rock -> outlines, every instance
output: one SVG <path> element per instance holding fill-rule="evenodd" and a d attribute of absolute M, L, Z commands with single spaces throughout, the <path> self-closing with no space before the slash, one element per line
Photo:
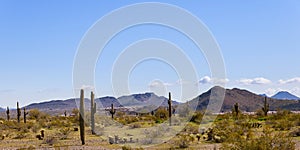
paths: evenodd
<path fill-rule="evenodd" d="M 114 144 L 114 138 L 110 136 L 107 138 L 109 138 L 109 142 L 110 144 Z"/>

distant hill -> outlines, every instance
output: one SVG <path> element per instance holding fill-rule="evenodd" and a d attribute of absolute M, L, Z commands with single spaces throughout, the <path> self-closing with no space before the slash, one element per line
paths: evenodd
<path fill-rule="evenodd" d="M 158 96 L 153 93 L 146 93 L 142 94 L 135 94 L 126 96 L 118 97 L 120 98 L 111 97 L 107 96 L 107 97 L 96 98 L 95 101 L 97 103 L 97 107 L 100 108 L 104 108 L 111 107 L 111 104 L 114 104 L 115 107 L 125 107 L 123 106 L 132 107 L 136 107 L 148 105 L 166 106 L 168 105 L 167 103 L 168 99 L 162 96 Z M 77 108 L 77 104 L 79 104 L 79 99 L 69 99 L 65 100 L 55 100 L 44 102 L 38 103 L 34 103 L 27 106 L 25 107 L 28 109 L 38 109 L 44 112 L 46 112 L 52 114 L 63 114 L 65 110 L 66 111 L 70 112 L 72 109 Z M 90 101 L 89 99 L 85 99 L 85 107 L 88 111 L 90 108 Z M 176 105 L 180 103 L 172 100 L 173 105 Z"/>
<path fill-rule="evenodd" d="M 225 98 L 222 106 L 221 111 L 227 112 L 232 110 L 233 105 L 238 102 L 240 110 L 249 112 L 253 112 L 257 110 L 262 108 L 264 101 L 264 97 L 248 91 L 247 90 L 237 89 L 238 88 L 230 89 L 225 89 L 221 87 L 217 86 L 216 86 L 204 93 L 190 101 L 191 105 L 196 107 L 197 110 L 205 110 L 209 102 L 210 97 L 212 101 L 217 101 L 220 96 L 221 98 L 221 94 L 225 92 Z M 300 101 L 289 100 L 283 101 L 279 101 L 275 99 L 271 98 L 268 98 L 268 102 L 270 105 L 270 110 L 277 110 L 278 108 L 282 109 L 287 108 L 290 110 L 300 110 Z"/>
<path fill-rule="evenodd" d="M 275 99 L 288 100 L 300 100 L 300 98 L 288 92 L 284 91 L 281 91 L 279 92 L 273 96 L 271 97 Z"/>
<path fill-rule="evenodd" d="M 0 107 L 0 112 L 5 111 L 5 109 Z"/>
<path fill-rule="evenodd" d="M 270 97 L 265 94 L 259 94 L 259 96 L 266 97 Z"/>
<path fill-rule="evenodd" d="M 168 106 L 168 99 L 162 96 L 158 96 L 153 93 L 147 93 L 143 94 L 135 94 L 127 96 L 123 96 L 118 98 L 119 102 L 123 104 L 122 105 L 126 107 L 127 106 L 147 106 L 151 105 L 158 106 Z M 179 103 L 175 101 L 172 101 L 173 106 L 174 105 L 178 105 Z"/>

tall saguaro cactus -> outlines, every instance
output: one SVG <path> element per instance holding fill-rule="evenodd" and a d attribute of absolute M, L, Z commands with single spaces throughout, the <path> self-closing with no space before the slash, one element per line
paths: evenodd
<path fill-rule="evenodd" d="M 116 109 L 115 111 L 114 106 L 112 102 L 111 106 L 110 113 L 112 117 L 113 120 L 114 118 L 114 114 L 116 113 Z"/>
<path fill-rule="evenodd" d="M 10 111 L 8 106 L 6 111 L 7 117 L 7 121 L 11 120 L 10 119 Z"/>
<path fill-rule="evenodd" d="M 94 98 L 94 94 L 95 93 L 91 92 L 91 128 L 92 134 L 95 134 L 95 116 L 94 116 L 96 112 L 96 104 Z"/>
<path fill-rule="evenodd" d="M 172 123 L 172 119 L 171 121 L 172 115 L 172 103 L 171 96 L 171 92 L 169 92 L 169 97 L 168 104 L 169 108 L 168 106 L 169 118 L 169 124 L 171 127 Z"/>
<path fill-rule="evenodd" d="M 85 130 L 84 115 L 84 91 L 85 90 L 81 89 L 80 94 L 80 111 L 79 115 L 80 127 L 80 136 L 82 144 L 83 146 L 85 143 Z"/>
<path fill-rule="evenodd" d="M 269 110 L 269 104 L 267 102 L 267 97 L 265 97 L 264 103 L 264 107 L 262 107 L 262 109 L 264 113 L 264 114 L 266 117 Z"/>
<path fill-rule="evenodd" d="M 24 123 L 26 123 L 27 122 L 26 117 L 28 114 L 28 112 L 26 112 L 26 108 L 25 107 L 23 108 L 24 114 Z"/>
<path fill-rule="evenodd" d="M 17 102 L 17 117 L 18 123 L 20 123 L 21 111 L 21 109 L 19 107 L 19 102 Z"/>
<path fill-rule="evenodd" d="M 239 112 L 239 108 L 238 103 L 235 103 L 234 108 L 235 116 L 237 120 L 238 118 Z"/>

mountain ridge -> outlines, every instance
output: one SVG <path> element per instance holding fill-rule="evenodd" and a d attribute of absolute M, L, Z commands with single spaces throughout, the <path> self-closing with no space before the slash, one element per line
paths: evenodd
<path fill-rule="evenodd" d="M 254 93 L 244 89 L 232 88 L 234 89 L 226 89 L 220 86 L 216 86 L 188 101 L 195 109 L 200 110 L 205 110 L 210 101 L 215 101 L 224 96 L 224 100 L 221 108 L 221 112 L 226 112 L 231 111 L 234 104 L 238 102 L 240 111 L 253 112 L 259 109 L 263 106 L 264 99 L 265 97 Z M 153 93 L 144 93 L 140 94 L 136 94 L 121 96 L 117 98 L 110 96 L 103 97 L 97 98 L 95 100 L 97 104 L 101 103 L 103 107 L 97 106 L 99 108 L 109 108 L 113 102 L 115 107 L 140 107 L 148 105 L 165 106 L 166 108 L 168 99 L 163 96 L 158 96 Z M 70 111 L 72 109 L 77 108 L 77 104 L 79 104 L 79 98 L 70 98 L 72 99 L 60 100 L 54 100 L 43 102 L 38 103 L 34 103 L 24 106 L 28 109 L 32 109 L 36 108 L 46 112 L 55 113 L 63 113 L 66 109 L 66 111 Z M 272 98 L 268 98 L 268 102 L 270 105 L 270 110 L 285 109 L 296 111 L 300 111 L 300 101 L 290 100 L 286 100 L 282 101 L 277 99 Z M 86 109 L 90 109 L 90 100 L 85 98 L 85 105 Z M 173 105 L 178 105 L 182 103 L 172 100 Z"/>

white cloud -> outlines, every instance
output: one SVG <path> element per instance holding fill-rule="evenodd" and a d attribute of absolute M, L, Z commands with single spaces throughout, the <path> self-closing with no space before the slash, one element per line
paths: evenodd
<path fill-rule="evenodd" d="M 207 76 L 205 76 L 199 80 L 199 83 L 202 84 L 207 84 L 211 82 L 211 78 Z"/>
<path fill-rule="evenodd" d="M 209 76 L 205 76 L 199 80 L 199 84 L 224 84 L 230 81 L 228 80 L 230 79 L 225 78 L 227 79 L 214 78 L 210 78 Z"/>
<path fill-rule="evenodd" d="M 163 82 L 156 80 L 153 81 L 147 85 L 152 88 L 164 86 L 170 86 L 174 85 L 171 83 Z"/>
<path fill-rule="evenodd" d="M 240 84 L 251 85 L 257 85 L 268 84 L 273 83 L 271 81 L 265 78 L 261 77 L 257 78 L 251 79 L 242 79 L 238 81 Z"/>
<path fill-rule="evenodd" d="M 221 79 L 215 78 L 211 80 L 213 81 L 212 82 L 216 84 L 224 84 L 230 81 L 228 80 L 230 79 L 225 78 L 227 79 Z"/>
<path fill-rule="evenodd" d="M 295 77 L 297 78 L 293 78 L 286 80 L 280 80 L 278 81 L 280 85 L 281 84 L 287 84 L 296 83 L 300 83 L 300 77 Z"/>

